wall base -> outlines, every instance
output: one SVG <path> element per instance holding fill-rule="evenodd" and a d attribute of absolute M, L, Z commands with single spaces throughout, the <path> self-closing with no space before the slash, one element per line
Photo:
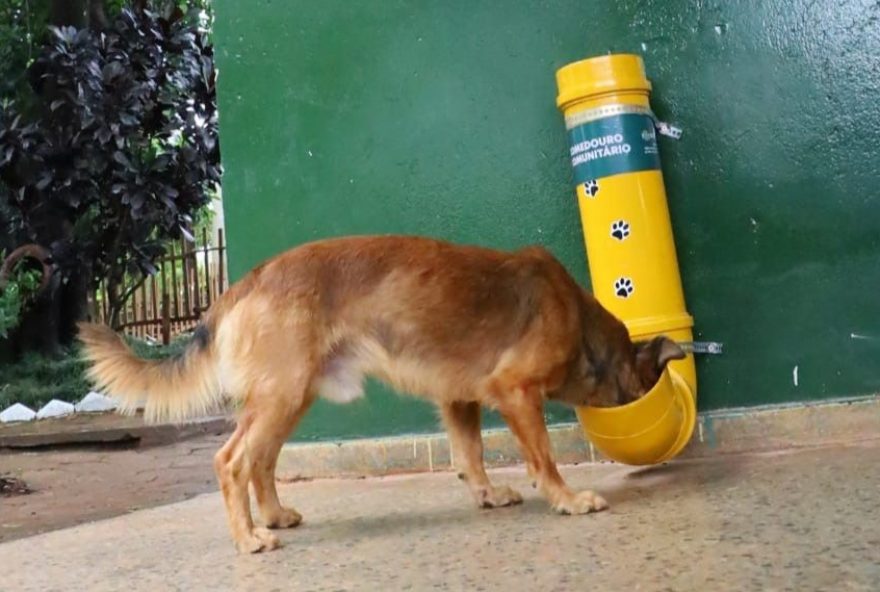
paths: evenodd
<path fill-rule="evenodd" d="M 880 395 L 861 398 L 818 403 L 731 409 L 701 413 L 693 439 L 678 458 L 694 458 L 712 455 L 788 449 L 880 438 Z M 374 476 L 408 472 L 451 471 L 452 460 L 446 435 L 439 433 L 398 437 L 344 441 L 335 443 L 288 444 L 283 447 L 278 462 L 278 477 L 284 481 L 305 478 Z M 587 462 L 608 462 L 584 439 L 579 424 L 570 423 L 550 427 L 550 434 L 556 459 L 561 464 L 577 464 Z M 522 461 L 512 434 L 507 429 L 492 429 L 483 432 L 486 465 L 492 467 L 512 465 Z"/>

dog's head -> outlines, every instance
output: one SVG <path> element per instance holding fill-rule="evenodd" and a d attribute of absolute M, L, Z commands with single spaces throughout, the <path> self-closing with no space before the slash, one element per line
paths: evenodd
<path fill-rule="evenodd" d="M 646 391 L 651 389 L 656 384 L 669 361 L 684 359 L 687 354 L 676 342 L 664 336 L 659 336 L 649 341 L 638 342 L 634 343 L 635 355 L 635 369 L 642 387 Z M 640 393 L 639 396 L 645 393 Z"/>
<path fill-rule="evenodd" d="M 577 372 L 577 398 L 576 404 L 582 404 L 595 407 L 609 407 L 623 405 L 634 401 L 641 397 L 656 384 L 669 361 L 686 357 L 686 353 L 671 339 L 661 336 L 648 341 L 634 343 L 625 334 L 607 336 L 585 350 Z"/>

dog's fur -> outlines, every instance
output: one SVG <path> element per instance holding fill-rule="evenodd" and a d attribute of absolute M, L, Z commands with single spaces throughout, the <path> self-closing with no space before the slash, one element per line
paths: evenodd
<path fill-rule="evenodd" d="M 215 467 L 226 505 L 232 536 L 239 551 L 254 552 L 278 547 L 278 539 L 265 528 L 255 528 L 249 508 L 248 482 L 268 528 L 297 526 L 301 514 L 280 504 L 273 480 L 280 447 L 318 395 L 342 403 L 361 397 L 363 377 L 371 374 L 398 389 L 431 399 L 440 407 L 460 475 L 482 508 L 521 503 L 521 495 L 507 486 L 492 486 L 483 467 L 480 428 L 481 405 L 498 410 L 519 441 L 531 478 L 556 511 L 571 515 L 604 509 L 607 503 L 592 491 L 574 492 L 567 487 L 555 466 L 541 408 L 546 399 L 577 405 L 612 406 L 634 401 L 656 382 L 666 363 L 685 354 L 667 338 L 633 344 L 624 325 L 579 286 L 551 254 L 538 246 L 510 253 L 413 237 L 352 237 L 310 243 L 281 254 L 253 270 L 213 305 L 183 356 L 163 361 L 139 360 L 109 328 L 83 323 L 80 333 L 96 384 L 120 400 L 123 411 L 131 411 L 144 399 L 147 420 L 179 420 L 214 409 L 230 399 L 240 407 L 236 431 L 215 457 Z"/>

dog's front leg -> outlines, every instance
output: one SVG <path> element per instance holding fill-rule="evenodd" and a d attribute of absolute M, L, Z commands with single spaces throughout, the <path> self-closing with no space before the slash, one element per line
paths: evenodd
<path fill-rule="evenodd" d="M 460 401 L 441 405 L 442 417 L 448 433 L 456 468 L 460 478 L 466 482 L 478 506 L 485 508 L 507 506 L 522 503 L 522 497 L 518 492 L 507 486 L 493 486 L 486 473 L 483 462 L 483 446 L 480 428 L 481 414 L 479 403 Z"/>
<path fill-rule="evenodd" d="M 538 488 L 551 504 L 554 510 L 563 514 L 582 514 L 602 510 L 608 507 L 607 502 L 592 491 L 573 492 L 565 483 L 558 471 L 552 455 L 549 437 L 543 415 L 543 402 L 539 393 L 520 390 L 504 400 L 499 406 L 499 410 L 519 442 L 520 448 L 528 467 L 529 474 L 535 481 Z"/>

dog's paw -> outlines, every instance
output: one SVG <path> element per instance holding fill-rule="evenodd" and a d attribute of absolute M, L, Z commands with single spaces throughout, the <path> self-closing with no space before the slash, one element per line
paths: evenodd
<path fill-rule="evenodd" d="M 278 514 L 266 520 L 266 526 L 271 529 L 290 528 L 298 526 L 302 521 L 302 515 L 295 510 L 287 508 L 282 508 Z"/>
<path fill-rule="evenodd" d="M 567 495 L 554 505 L 553 509 L 558 513 L 567 515 L 584 514 L 601 511 L 608 508 L 608 503 L 600 496 L 591 491 L 588 490 Z"/>
<path fill-rule="evenodd" d="M 476 494 L 478 505 L 482 508 L 491 508 L 508 506 L 522 503 L 523 499 L 520 493 L 508 486 L 500 486 L 498 487 L 481 488 Z"/>
<path fill-rule="evenodd" d="M 266 528 L 254 528 L 250 533 L 240 540 L 236 542 L 236 547 L 239 553 L 257 553 L 276 549 L 281 546 L 279 539 Z"/>

